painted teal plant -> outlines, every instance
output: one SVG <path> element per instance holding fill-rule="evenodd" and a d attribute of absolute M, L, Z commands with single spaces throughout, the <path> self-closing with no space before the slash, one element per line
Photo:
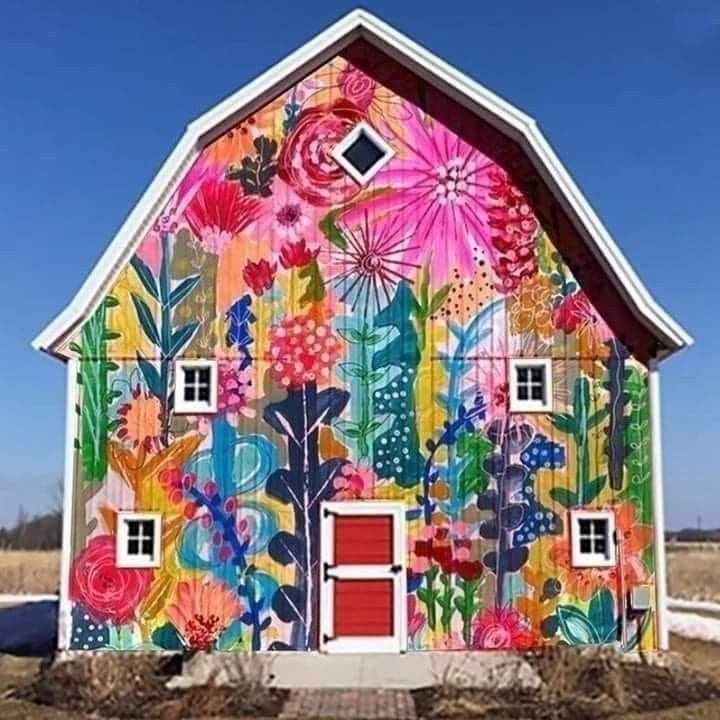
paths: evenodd
<path fill-rule="evenodd" d="M 76 408 L 81 418 L 80 436 L 76 443 L 79 448 L 85 482 L 101 482 L 105 477 L 107 470 L 107 445 L 108 437 L 119 425 L 119 419 L 110 420 L 109 409 L 112 402 L 123 393 L 109 388 L 108 373 L 118 369 L 117 364 L 108 359 L 107 343 L 120 336 L 120 332 L 110 331 L 107 327 L 107 310 L 118 305 L 117 299 L 107 295 L 83 327 L 79 344 L 73 342 L 70 346 L 80 357 L 80 369 L 77 380 L 82 390 L 81 407 Z"/>
<path fill-rule="evenodd" d="M 194 290 L 200 280 L 200 274 L 185 278 L 173 289 L 171 289 L 169 236 L 164 233 L 161 239 L 162 255 L 159 276 L 157 280 L 150 269 L 139 256 L 135 255 L 131 258 L 131 264 L 144 288 L 159 306 L 159 324 L 148 305 L 140 295 L 132 293 L 132 299 L 140 325 L 149 341 L 158 349 L 160 367 L 159 371 L 153 362 L 138 352 L 137 359 L 146 384 L 151 393 L 162 402 L 162 441 L 167 446 L 169 438 L 170 417 L 173 401 L 170 389 L 170 370 L 174 358 L 180 354 L 195 334 L 200 324 L 197 320 L 176 328 L 172 324 L 172 311 L 178 305 Z"/>
<path fill-rule="evenodd" d="M 387 337 L 388 332 L 374 329 L 365 322 L 359 328 L 347 327 L 338 327 L 338 332 L 348 344 L 350 360 L 339 364 L 338 368 L 352 386 L 351 397 L 357 401 L 353 403 L 353 411 L 357 407 L 356 420 L 338 420 L 333 427 L 345 437 L 357 444 L 358 460 L 368 462 L 371 457 L 371 444 L 373 436 L 385 426 L 392 415 L 388 414 L 374 415 L 372 404 L 372 390 L 385 375 L 383 371 L 372 369 L 370 362 L 370 351 Z"/>
<path fill-rule="evenodd" d="M 607 416 L 609 411 L 607 407 L 601 408 L 591 414 L 591 386 L 588 379 L 583 376 L 576 379 L 573 390 L 572 403 L 573 413 L 554 413 L 550 418 L 556 429 L 574 438 L 576 449 L 576 465 L 577 471 L 575 491 L 560 487 L 551 488 L 550 497 L 566 508 L 591 503 L 601 492 L 607 481 L 607 476 L 603 475 L 590 480 L 589 431 L 601 423 Z"/>

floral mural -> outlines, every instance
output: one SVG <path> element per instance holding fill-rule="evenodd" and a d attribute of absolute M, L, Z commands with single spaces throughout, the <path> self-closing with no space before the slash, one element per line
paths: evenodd
<path fill-rule="evenodd" d="M 636 584 L 653 582 L 649 417 L 644 360 L 611 328 L 559 248 L 560 225 L 538 179 L 515 145 L 476 119 L 468 132 L 449 120 L 448 100 L 399 86 L 385 73 L 337 57 L 226 132 L 201 151 L 105 298 L 71 344 L 80 364 L 75 475 L 74 558 L 71 570 L 72 648 L 85 649 L 307 650 L 318 647 L 320 508 L 323 500 L 396 500 L 406 504 L 408 649 L 528 649 L 542 645 L 614 642 L 621 637 L 621 594 Z M 570 564 L 569 508 L 614 508 L 625 554 L 619 568 L 577 569 Z M 157 569 L 120 569 L 114 564 L 117 512 L 127 510 L 162 512 L 162 563 Z M 508 357 L 553 358 L 553 412 L 520 414 L 508 412 Z M 213 415 L 182 415 L 174 411 L 174 361 L 179 358 L 212 358 L 218 361 L 218 403 Z M 394 157 L 363 187 L 332 159 L 332 149 L 360 120 L 369 123 L 394 150 Z M 628 642 L 654 645 L 651 619 Z"/>

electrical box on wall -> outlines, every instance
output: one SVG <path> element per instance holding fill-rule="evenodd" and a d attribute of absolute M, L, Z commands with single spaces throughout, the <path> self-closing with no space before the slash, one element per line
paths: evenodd
<path fill-rule="evenodd" d="M 652 588 L 648 585 L 640 585 L 633 588 L 630 593 L 630 610 L 638 612 L 650 610 L 652 605 Z"/>

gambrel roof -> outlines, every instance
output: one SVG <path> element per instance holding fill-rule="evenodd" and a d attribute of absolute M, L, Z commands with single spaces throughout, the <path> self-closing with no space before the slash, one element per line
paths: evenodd
<path fill-rule="evenodd" d="M 71 302 L 33 341 L 34 348 L 62 357 L 68 356 L 67 341 L 93 311 L 128 260 L 168 198 L 172 195 L 186 171 L 206 144 L 357 40 L 363 39 L 516 141 L 527 154 L 626 303 L 629 310 L 658 342 L 660 358 L 693 344 L 692 338 L 652 297 L 539 130 L 535 120 L 511 105 L 400 32 L 363 9 L 351 12 L 241 89 L 188 125 L 186 132 L 129 215 Z"/>

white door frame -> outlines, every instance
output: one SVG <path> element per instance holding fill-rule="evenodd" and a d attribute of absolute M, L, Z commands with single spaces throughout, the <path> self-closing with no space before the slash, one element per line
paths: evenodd
<path fill-rule="evenodd" d="M 381 653 L 396 653 L 405 651 L 407 642 L 406 613 L 406 559 L 405 504 L 401 502 L 363 500 L 359 501 L 324 502 L 321 507 L 321 544 L 320 549 L 321 571 L 320 614 L 320 650 L 329 653 L 370 652 Z M 335 579 L 389 579 L 393 581 L 393 636 L 385 638 L 373 636 L 334 637 L 334 618 L 333 587 Z M 391 565 L 334 565 L 334 524 L 331 519 L 337 515 L 360 516 L 390 515 L 393 519 L 393 561 Z"/>

